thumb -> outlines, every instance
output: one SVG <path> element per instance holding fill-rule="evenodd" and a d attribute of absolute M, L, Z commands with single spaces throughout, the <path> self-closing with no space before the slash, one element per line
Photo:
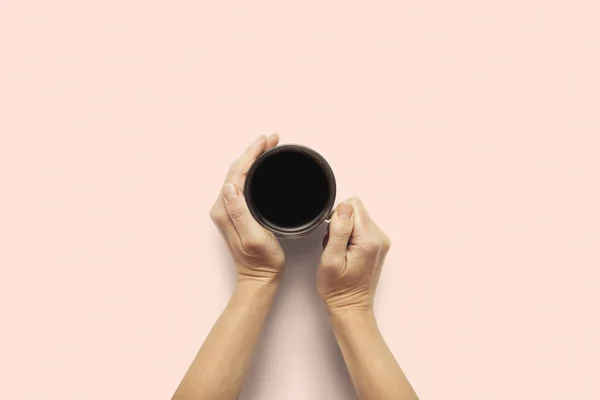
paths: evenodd
<path fill-rule="evenodd" d="M 252 216 L 246 203 L 245 198 L 237 186 L 231 183 L 226 183 L 223 188 L 223 195 L 225 199 L 225 205 L 227 212 L 239 235 L 241 243 L 246 251 L 252 251 L 261 246 L 266 238 L 266 234 L 264 230 Z"/>
<path fill-rule="evenodd" d="M 346 252 L 349 240 L 351 236 L 354 227 L 353 208 L 351 204 L 344 202 L 338 206 L 331 219 L 329 226 L 328 240 L 322 255 L 322 265 L 331 265 L 342 266 L 345 262 Z"/>

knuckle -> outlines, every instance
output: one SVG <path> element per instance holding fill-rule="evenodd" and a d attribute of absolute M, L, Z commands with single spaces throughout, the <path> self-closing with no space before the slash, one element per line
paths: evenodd
<path fill-rule="evenodd" d="M 347 239 L 350 235 L 350 231 L 347 229 L 332 229 L 329 233 L 329 237 L 334 240 Z"/>
<path fill-rule="evenodd" d="M 340 264 L 339 260 L 338 258 L 331 255 L 328 255 L 324 254 L 321 259 L 320 263 L 320 267 L 327 270 L 331 269 L 335 269 L 339 268 Z"/>
<path fill-rule="evenodd" d="M 371 238 L 364 242 L 363 247 L 367 252 L 375 252 L 379 250 L 380 246 L 380 242 L 372 238 Z"/>
<path fill-rule="evenodd" d="M 365 212 L 366 210 L 366 208 L 362 199 L 356 196 L 354 196 L 349 199 L 348 198 L 348 202 L 352 204 L 356 211 L 357 210 L 361 210 L 358 212 Z"/>
<path fill-rule="evenodd" d="M 353 228 L 353 225 L 352 220 L 343 220 L 339 218 L 337 218 L 331 222 L 329 226 L 329 229 L 330 233 L 344 235 L 344 236 L 350 234 Z"/>
<path fill-rule="evenodd" d="M 210 213 L 210 217 L 215 224 L 219 225 L 225 222 L 227 216 L 226 212 L 219 207 L 215 206 L 211 209 Z"/>
<path fill-rule="evenodd" d="M 343 220 L 339 218 L 337 218 L 331 222 L 329 226 L 329 231 L 332 232 L 339 232 L 343 233 L 347 232 L 351 230 L 353 226 L 351 220 Z"/>
<path fill-rule="evenodd" d="M 232 220 L 238 221 L 243 219 L 245 214 L 245 210 L 243 208 L 239 208 L 235 207 L 237 208 L 232 208 L 228 209 L 228 213 Z"/>
<path fill-rule="evenodd" d="M 383 243 L 383 247 L 385 250 L 389 250 L 391 248 L 392 244 L 391 240 L 388 238 L 386 238 Z"/>
<path fill-rule="evenodd" d="M 348 201 L 356 205 L 361 205 L 363 204 L 361 198 L 357 196 L 353 196 L 349 198 Z"/>
<path fill-rule="evenodd" d="M 235 162 L 233 162 L 230 166 L 227 175 L 227 180 L 231 180 L 232 179 L 236 176 L 240 174 L 240 168 L 237 161 Z"/>
<path fill-rule="evenodd" d="M 376 226 L 376 231 L 374 232 L 377 232 L 376 236 L 376 240 L 380 242 L 380 247 L 384 249 L 385 250 L 389 249 L 391 246 L 391 240 L 387 234 L 380 228 Z"/>
<path fill-rule="evenodd" d="M 392 243 L 390 238 L 389 237 L 389 236 L 384 233 L 382 235 L 382 246 L 385 250 L 389 250 L 391 247 Z"/>
<path fill-rule="evenodd" d="M 246 237 L 241 239 L 242 243 L 242 245 L 246 251 L 251 252 L 253 252 L 261 249 L 266 245 L 266 241 L 264 237 L 250 236 L 252 237 Z"/>
<path fill-rule="evenodd" d="M 237 170 L 239 164 L 237 159 L 230 163 L 229 167 L 229 171 L 233 171 Z"/>

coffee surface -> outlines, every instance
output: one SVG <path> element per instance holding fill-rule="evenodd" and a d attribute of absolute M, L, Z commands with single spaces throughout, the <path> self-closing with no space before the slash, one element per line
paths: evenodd
<path fill-rule="evenodd" d="M 290 150 L 268 155 L 256 168 L 249 190 L 249 199 L 254 205 L 255 209 L 265 220 L 278 227 L 289 228 L 299 227 L 309 223 L 316 219 L 326 206 L 330 195 L 330 191 L 326 174 L 322 167 L 310 156 L 298 151 Z"/>

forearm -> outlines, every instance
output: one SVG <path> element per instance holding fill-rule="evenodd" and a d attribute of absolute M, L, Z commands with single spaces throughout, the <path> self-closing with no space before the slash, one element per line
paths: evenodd
<path fill-rule="evenodd" d="M 357 311 L 330 312 L 330 318 L 335 336 L 343 356 L 359 400 L 413 400 L 418 399 L 416 395 L 379 331 L 373 312 Z"/>
<path fill-rule="evenodd" d="M 173 397 L 174 400 L 210 400 L 214 399 L 223 400 L 237 399 L 254 350 L 277 289 L 277 284 L 266 284 L 250 282 L 238 283 L 230 301 L 220 317 L 213 327 Z"/>

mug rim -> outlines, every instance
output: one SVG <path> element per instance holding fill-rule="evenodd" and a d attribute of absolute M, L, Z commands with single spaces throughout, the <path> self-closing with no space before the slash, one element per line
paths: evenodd
<path fill-rule="evenodd" d="M 268 150 L 261 154 L 253 163 L 248 171 L 244 186 L 244 194 L 251 214 L 257 222 L 280 238 L 294 238 L 306 235 L 314 230 L 324 221 L 330 217 L 335 202 L 336 192 L 336 183 L 332 168 L 324 157 L 319 153 L 313 149 L 303 145 L 295 144 L 283 144 Z M 330 194 L 327 203 L 319 214 L 311 221 L 298 227 L 286 228 L 273 224 L 260 215 L 251 201 L 248 196 L 257 167 L 263 163 L 265 159 L 276 154 L 288 151 L 303 153 L 313 159 L 324 170 L 328 183 Z"/>

